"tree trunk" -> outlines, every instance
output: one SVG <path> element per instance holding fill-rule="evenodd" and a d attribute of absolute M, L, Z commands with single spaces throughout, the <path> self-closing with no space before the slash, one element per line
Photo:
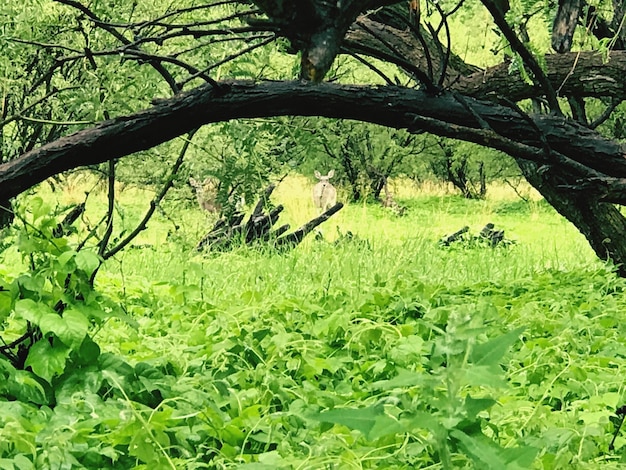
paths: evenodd
<path fill-rule="evenodd" d="M 583 192 L 577 196 L 568 191 L 559 188 L 559 183 L 547 172 L 538 171 L 538 165 L 532 162 L 519 160 L 518 164 L 525 177 L 558 212 L 573 224 L 586 238 L 597 256 L 603 260 L 610 260 L 617 265 L 619 275 L 626 278 L 626 219 L 614 204 L 599 202 L 592 198 L 586 197 Z"/>

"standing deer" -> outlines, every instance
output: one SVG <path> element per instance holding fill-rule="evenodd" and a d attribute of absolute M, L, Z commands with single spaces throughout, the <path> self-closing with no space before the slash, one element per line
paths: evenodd
<path fill-rule="evenodd" d="M 202 182 L 197 181 L 193 177 L 189 177 L 189 182 L 193 188 L 194 188 L 198 203 L 201 209 L 211 213 L 220 212 L 222 206 L 216 201 L 217 191 L 217 184 L 211 178 L 207 178 Z"/>
<path fill-rule="evenodd" d="M 336 199 L 337 195 L 335 187 L 328 180 L 334 176 L 334 170 L 331 170 L 326 176 L 322 176 L 319 171 L 315 171 L 315 176 L 319 181 L 313 188 L 313 201 L 315 206 L 323 212 L 332 207 L 336 204 Z"/>

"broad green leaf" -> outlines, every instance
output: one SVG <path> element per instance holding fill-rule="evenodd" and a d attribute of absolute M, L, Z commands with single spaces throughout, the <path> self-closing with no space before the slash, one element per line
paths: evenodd
<path fill-rule="evenodd" d="M 507 469 L 511 470 L 531 468 L 539 452 L 538 448 L 527 446 L 522 447 L 506 448 L 501 449 L 501 454 L 507 466 Z"/>
<path fill-rule="evenodd" d="M 405 425 L 409 432 L 414 432 L 419 429 L 425 429 L 430 431 L 435 435 L 440 437 L 445 436 L 446 430 L 438 418 L 430 414 L 423 412 L 415 412 L 408 418 L 401 420 Z"/>
<path fill-rule="evenodd" d="M 84 272 L 89 276 L 99 267 L 100 263 L 100 258 L 95 253 L 88 251 L 81 251 L 76 254 L 75 261 L 78 269 L 82 270 Z"/>
<path fill-rule="evenodd" d="M 9 382 L 9 392 L 16 396 L 20 401 L 36 403 L 37 404 L 46 404 L 48 400 L 47 400 L 45 391 L 42 385 L 28 371 L 16 370 Z"/>
<path fill-rule="evenodd" d="M 10 313 L 13 302 L 13 297 L 9 291 L 0 290 L 0 322 L 4 320 Z"/>
<path fill-rule="evenodd" d="M 100 347 L 90 337 L 86 335 L 83 340 L 78 351 L 78 359 L 79 363 L 84 365 L 94 363 L 96 362 L 100 354 Z"/>
<path fill-rule="evenodd" d="M 44 202 L 43 198 L 37 196 L 30 199 L 29 203 L 29 207 L 33 215 L 34 220 L 36 220 L 42 216 L 48 214 L 50 211 L 50 205 Z"/>
<path fill-rule="evenodd" d="M 136 457 L 145 463 L 154 463 L 159 460 L 162 456 L 159 445 L 163 448 L 169 447 L 170 441 L 167 435 L 162 431 L 153 429 L 151 434 L 146 430 L 142 430 L 135 432 L 129 445 L 129 454 Z"/>
<path fill-rule="evenodd" d="M 47 339 L 43 338 L 30 348 L 25 364 L 26 366 L 30 366 L 33 372 L 38 376 L 49 382 L 55 375 L 59 375 L 63 373 L 65 369 L 67 359 L 70 349 L 59 342 L 55 342 L 53 347 Z"/>
<path fill-rule="evenodd" d="M 74 258 L 77 252 L 70 250 L 67 251 L 62 253 L 57 257 L 57 261 L 61 266 L 65 266 L 68 262 Z"/>
<path fill-rule="evenodd" d="M 465 399 L 464 407 L 466 411 L 468 419 L 474 419 L 480 412 L 490 408 L 498 402 L 491 398 L 482 398 L 474 399 L 468 394 Z"/>
<path fill-rule="evenodd" d="M 35 468 L 32 462 L 28 458 L 21 454 L 19 454 L 10 458 L 0 458 L 0 467 L 4 470 L 32 470 Z"/>
<path fill-rule="evenodd" d="M 63 318 L 65 325 L 63 333 L 56 334 L 65 344 L 74 348 L 78 347 L 83 341 L 88 332 L 89 326 L 89 321 L 78 309 L 70 308 L 63 312 Z"/>
<path fill-rule="evenodd" d="M 507 386 L 504 376 L 503 370 L 498 365 L 482 365 L 480 366 L 472 364 L 468 364 L 463 371 L 464 373 L 464 381 L 465 385 L 480 386 L 503 387 Z"/>
<path fill-rule="evenodd" d="M 492 339 L 484 343 L 473 346 L 470 357 L 470 362 L 480 366 L 493 365 L 499 365 L 501 360 L 511 345 L 518 341 L 520 335 L 525 328 L 524 327 L 520 327 L 505 334 Z"/>
<path fill-rule="evenodd" d="M 89 325 L 88 321 L 82 313 L 74 309 L 68 309 L 63 313 L 63 317 L 55 313 L 48 313 L 43 315 L 39 321 L 39 327 L 44 335 L 51 332 L 55 334 L 65 345 L 75 348 L 81 344 L 88 330 Z"/>
<path fill-rule="evenodd" d="M 474 460 L 476 468 L 495 470 L 519 470 L 531 468 L 538 451 L 539 450 L 532 447 L 503 448 L 495 442 L 481 433 L 474 435 L 468 435 L 457 429 L 450 430 L 450 436 L 457 440 L 464 451 Z"/>
<path fill-rule="evenodd" d="M 396 388 L 401 388 L 410 387 L 423 384 L 426 381 L 425 374 L 398 368 L 399 374 L 392 379 L 388 380 L 378 381 L 371 384 L 370 387 L 374 389 L 388 390 Z"/>
<path fill-rule="evenodd" d="M 66 327 L 66 323 L 61 316 L 57 313 L 44 313 L 40 318 L 38 324 L 43 334 L 46 335 L 51 332 L 60 337 L 62 336 L 58 333 L 62 334 Z"/>
<path fill-rule="evenodd" d="M 25 456 L 25 455 L 20 454 L 15 456 L 14 456 L 12 460 L 17 470 L 31 470 L 35 468 L 33 464 L 30 459 Z"/>
<path fill-rule="evenodd" d="M 402 429 L 398 422 L 384 413 L 383 407 L 379 405 L 356 409 L 348 408 L 335 409 L 308 416 L 312 419 L 323 422 L 343 425 L 351 429 L 357 430 L 364 434 L 366 438 L 370 440 L 375 439 L 391 432 L 401 432 Z"/>
<path fill-rule="evenodd" d="M 58 316 L 51 307 L 43 303 L 36 302 L 31 299 L 23 299 L 17 301 L 15 305 L 15 312 L 22 318 L 35 324 L 39 324 L 40 320 L 44 315 L 53 314 Z"/>
<path fill-rule="evenodd" d="M 487 438 L 481 434 L 474 436 L 470 436 L 457 429 L 450 430 L 450 436 L 459 441 L 460 445 L 467 454 L 474 460 L 476 468 L 495 470 L 504 470 L 507 468 L 503 459 L 499 456 L 497 444 Z"/>
<path fill-rule="evenodd" d="M 373 426 L 366 437 L 370 440 L 376 440 L 386 436 L 405 433 L 406 429 L 403 424 L 403 423 L 385 414 L 382 415 L 375 421 Z"/>

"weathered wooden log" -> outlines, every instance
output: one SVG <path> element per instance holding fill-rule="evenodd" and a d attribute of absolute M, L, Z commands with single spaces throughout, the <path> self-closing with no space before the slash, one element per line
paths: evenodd
<path fill-rule="evenodd" d="M 454 242 L 459 240 L 462 236 L 464 234 L 468 232 L 469 230 L 469 226 L 466 226 L 461 229 L 457 231 L 450 235 L 446 236 L 439 240 L 439 243 L 442 245 L 447 246 Z"/>
<path fill-rule="evenodd" d="M 330 217 L 343 208 L 343 203 L 338 203 L 317 217 L 308 222 L 295 231 L 283 237 L 276 239 L 275 245 L 279 247 L 292 246 L 298 245 L 304 238 L 307 235 L 316 227 L 328 220 Z"/>
<path fill-rule="evenodd" d="M 280 214 L 285 207 L 278 205 L 268 213 L 264 213 L 264 208 L 276 185 L 270 185 L 263 193 L 247 221 L 243 223 L 244 215 L 237 213 L 228 220 L 224 218 L 217 221 L 213 228 L 199 242 L 195 248 L 200 251 L 206 248 L 213 250 L 222 251 L 232 248 L 237 242 L 243 242 L 247 244 L 258 243 L 270 244 L 282 248 L 291 248 L 297 246 L 310 232 L 337 212 L 344 206 L 340 202 L 319 216 L 313 219 L 292 233 L 284 235 L 291 227 L 286 224 L 271 232 L 271 230 L 278 220 Z"/>
<path fill-rule="evenodd" d="M 494 230 L 494 223 L 488 223 L 483 228 L 479 234 L 479 237 L 488 241 L 489 241 L 492 246 L 496 246 L 499 243 L 504 239 L 504 230 Z"/>

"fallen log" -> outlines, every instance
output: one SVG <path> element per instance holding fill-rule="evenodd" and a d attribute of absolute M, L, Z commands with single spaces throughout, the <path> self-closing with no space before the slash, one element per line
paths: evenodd
<path fill-rule="evenodd" d="M 206 249 L 217 251 L 226 251 L 242 243 L 249 245 L 259 243 L 283 249 L 289 249 L 298 245 L 310 233 L 318 226 L 326 221 L 343 207 L 342 202 L 337 204 L 291 233 L 285 234 L 291 228 L 287 223 L 272 231 L 272 229 L 284 208 L 281 204 L 275 207 L 268 212 L 264 212 L 271 194 L 275 188 L 275 185 L 270 185 L 261 196 L 248 220 L 244 222 L 245 214 L 237 212 L 230 217 L 218 220 L 213 227 L 200 241 L 195 248 L 199 251 Z"/>

